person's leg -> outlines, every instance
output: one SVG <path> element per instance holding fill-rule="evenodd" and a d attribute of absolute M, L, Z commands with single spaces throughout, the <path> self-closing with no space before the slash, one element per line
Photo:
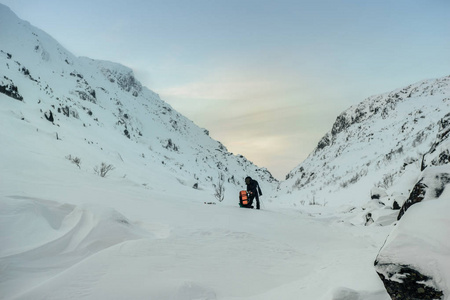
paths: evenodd
<path fill-rule="evenodd" d="M 258 195 L 256 197 L 256 209 L 260 209 L 260 203 Z"/>
<path fill-rule="evenodd" d="M 248 206 L 249 208 L 253 208 L 253 200 L 255 197 L 255 195 L 251 194 L 249 196 L 249 202 Z"/>

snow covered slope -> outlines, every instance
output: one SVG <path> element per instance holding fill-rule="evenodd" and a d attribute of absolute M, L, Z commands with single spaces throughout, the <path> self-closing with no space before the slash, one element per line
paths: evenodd
<path fill-rule="evenodd" d="M 444 118 L 439 121 L 439 131 L 435 141 L 428 152 L 423 156 L 422 167 L 423 171 L 418 179 L 407 200 L 403 205 L 398 215 L 398 222 L 383 245 L 375 261 L 375 268 L 392 299 L 448 299 L 450 294 L 449 288 L 450 276 L 450 243 L 448 237 L 450 233 L 450 220 L 448 213 L 450 206 L 450 167 L 449 163 L 450 145 L 450 112 Z"/>
<path fill-rule="evenodd" d="M 184 185 L 189 188 L 195 186 L 213 195 L 220 178 L 224 181 L 226 198 L 236 202 L 237 191 L 243 188 L 246 175 L 254 177 L 269 191 L 276 187 L 277 182 L 266 169 L 257 167 L 242 156 L 230 154 L 221 143 L 210 138 L 207 130 L 200 128 L 162 101 L 157 94 L 142 86 L 136 79 L 131 69 L 115 63 L 75 57 L 49 35 L 17 17 L 9 8 L 0 4 L 0 63 L 1 139 L 6 142 L 6 130 L 15 131 L 14 135 L 25 144 L 38 151 L 46 152 L 46 158 L 61 159 L 60 163 L 78 162 L 79 171 L 90 172 L 102 163 L 115 167 L 107 175 L 113 177 L 123 177 L 137 184 L 157 189 L 161 180 L 170 180 L 175 185 Z M 11 148 L 3 159 L 9 160 L 16 150 Z M 18 120 L 22 121 L 23 126 L 7 127 Z"/>
<path fill-rule="evenodd" d="M 75 57 L 45 33 L 18 19 L 7 7 L 0 7 L 0 299 L 84 299 L 239 300 L 307 299 L 330 300 L 388 300 L 389 296 L 373 268 L 373 263 L 398 213 L 374 201 L 368 202 L 374 182 L 385 187 L 394 184 L 387 190 L 372 190 L 385 200 L 395 191 L 407 193 L 417 181 L 422 166 L 448 163 L 448 118 L 440 118 L 448 109 L 447 78 L 420 83 L 393 93 L 373 98 L 341 115 L 334 128 L 305 163 L 291 173 L 277 198 L 267 196 L 276 192 L 278 184 L 265 169 L 259 169 L 243 157 L 230 154 L 225 148 L 139 83 L 128 68 L 113 63 Z M 251 175 L 260 181 L 264 193 L 262 211 L 237 208 L 236 197 L 246 175 Z M 224 201 L 212 206 L 203 204 L 214 200 L 214 184 L 218 184 L 219 173 L 223 174 L 226 188 Z M 360 207 L 300 206 L 293 210 L 291 204 L 334 204 L 363 203 Z M 97 174 L 102 163 L 115 167 L 103 178 Z M 363 222 L 371 211 L 376 222 Z M 437 149 L 422 161 L 421 155 L 431 149 Z M 441 277 L 448 287 L 448 276 Z M 446 190 L 441 197 L 449 197 Z M 446 251 L 445 245 L 438 252 Z"/>
<path fill-rule="evenodd" d="M 393 299 L 449 299 L 450 292 L 448 284 L 450 280 L 450 244 L 449 240 L 450 230 L 450 220 L 448 213 L 450 206 L 450 192 L 449 188 L 450 178 L 450 168 L 448 164 L 440 166 L 433 166 L 425 169 L 417 185 L 417 190 L 421 188 L 419 202 L 411 206 L 402 217 L 384 244 L 377 257 L 375 264 L 376 269 Z"/>
<path fill-rule="evenodd" d="M 314 151 L 307 159 L 287 175 L 287 179 L 282 185 L 285 192 L 292 193 L 291 200 L 286 202 L 297 204 L 301 201 L 323 205 L 336 205 L 347 204 L 360 205 L 370 200 L 372 188 L 382 189 L 384 193 L 391 196 L 391 202 L 396 201 L 401 205 L 408 195 L 421 171 L 422 156 L 430 150 L 431 143 L 435 142 L 439 127 L 438 123 L 450 110 L 450 76 L 432 80 L 427 80 L 384 94 L 370 97 L 359 104 L 348 109 L 338 116 L 331 130 L 323 137 Z"/>

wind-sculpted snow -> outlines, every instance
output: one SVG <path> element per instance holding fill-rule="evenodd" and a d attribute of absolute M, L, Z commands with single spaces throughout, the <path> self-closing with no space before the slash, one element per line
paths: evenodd
<path fill-rule="evenodd" d="M 95 198 L 70 200 L 79 204 L 69 204 L 19 196 L 0 197 L 0 237 L 2 241 L 0 287 L 2 291 L 1 299 L 108 299 L 115 298 L 184 300 L 189 299 L 272 299 L 277 295 L 284 299 L 312 298 L 318 299 L 327 292 L 337 299 L 348 293 L 366 299 L 386 300 L 375 280 L 376 275 L 366 271 L 372 267 L 367 260 L 376 253 L 376 245 L 384 234 L 366 238 L 363 230 L 345 226 L 333 226 L 327 218 L 314 221 L 310 216 L 270 211 L 252 211 L 229 206 L 195 204 L 192 200 L 173 205 L 174 201 L 153 200 L 138 194 L 139 187 L 129 190 L 129 201 L 121 204 L 119 197 L 102 198 L 94 205 L 86 204 Z M 116 210 L 108 208 L 107 202 L 134 217 L 127 218 Z M 342 265 L 356 262 L 343 271 Z M 50 186 L 52 191 L 56 192 L 55 186 Z"/>
<path fill-rule="evenodd" d="M 2 271 L 0 278 L 0 288 L 2 292 L 2 297 L 11 297 L 15 293 L 29 293 L 27 289 L 32 286 L 37 286 L 53 280 L 62 273 L 67 271 L 86 260 L 97 253 L 128 240 L 151 237 L 151 234 L 134 226 L 123 216 L 114 210 L 95 207 L 80 207 L 72 205 L 17 196 L 2 198 L 1 204 L 0 231 L 0 239 L 2 243 L 0 254 L 0 263 Z"/>

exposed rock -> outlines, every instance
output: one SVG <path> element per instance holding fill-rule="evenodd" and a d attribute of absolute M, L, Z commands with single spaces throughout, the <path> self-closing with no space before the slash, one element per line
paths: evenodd
<path fill-rule="evenodd" d="M 410 206 L 417 203 L 421 202 L 425 197 L 426 190 L 428 186 L 426 184 L 422 183 L 421 179 L 414 187 L 409 197 L 400 210 L 397 220 L 400 220 L 403 215 Z"/>
<path fill-rule="evenodd" d="M 370 225 L 374 223 L 374 219 L 373 221 L 372 215 L 371 213 L 367 213 L 365 217 L 365 226 L 366 226 Z"/>
<path fill-rule="evenodd" d="M 81 90 L 73 90 L 75 91 L 71 91 L 70 93 L 79 97 L 80 99 L 94 103 L 96 103 L 95 92 L 94 93 L 88 92 Z"/>
<path fill-rule="evenodd" d="M 426 276 L 406 265 L 397 265 L 393 264 L 379 265 L 376 260 L 375 265 L 377 267 L 386 269 L 386 274 L 378 273 L 378 274 L 392 300 L 409 300 L 432 299 L 442 299 L 443 295 L 442 291 L 438 290 L 433 287 L 428 285 L 430 281 L 430 277 Z"/>
<path fill-rule="evenodd" d="M 142 90 L 142 86 L 135 78 L 132 71 L 128 69 L 124 68 L 121 70 L 106 68 L 102 68 L 102 72 L 107 79 L 112 83 L 116 83 L 121 89 L 127 92 L 131 92 L 134 97 L 137 97 Z"/>
<path fill-rule="evenodd" d="M 71 116 L 77 119 L 79 119 L 79 115 L 77 111 L 77 110 L 72 107 L 68 107 L 67 105 L 57 109 L 60 114 L 62 112 L 66 117 L 70 117 Z"/>
<path fill-rule="evenodd" d="M 334 136 L 348 128 L 351 124 L 349 120 L 348 119 L 346 112 L 345 112 L 340 115 L 337 118 L 334 124 L 333 125 L 331 132 L 331 135 Z"/>
<path fill-rule="evenodd" d="M 8 78 L 4 76 L 3 79 L 0 79 L 0 93 L 2 93 L 14 99 L 21 101 L 23 101 L 23 97 L 20 94 L 18 90 L 18 87 L 14 85 L 14 83 Z"/>
<path fill-rule="evenodd" d="M 447 149 L 440 153 L 439 154 L 436 158 L 431 161 L 431 165 L 437 166 L 447 164 L 449 164 L 450 160 L 450 151 Z"/>
<path fill-rule="evenodd" d="M 430 151 L 424 155 L 422 163 L 422 171 L 428 166 L 438 166 L 446 164 L 450 162 L 449 140 L 450 134 L 450 113 L 448 113 L 438 122 L 439 130 L 435 141 L 431 147 Z"/>
<path fill-rule="evenodd" d="M 45 118 L 48 120 L 48 121 L 53 123 L 54 121 L 54 119 L 53 114 L 51 110 L 50 110 L 44 113 Z"/>
<path fill-rule="evenodd" d="M 315 151 L 317 152 L 318 151 L 330 145 L 331 143 L 330 137 L 328 133 L 319 141 L 319 142 Z"/>
<path fill-rule="evenodd" d="M 128 138 L 131 139 L 131 137 L 129 132 L 126 128 L 124 131 L 124 135 Z"/>
<path fill-rule="evenodd" d="M 377 187 L 373 187 L 371 191 L 371 199 L 379 199 L 387 196 L 387 194 L 385 190 Z"/>

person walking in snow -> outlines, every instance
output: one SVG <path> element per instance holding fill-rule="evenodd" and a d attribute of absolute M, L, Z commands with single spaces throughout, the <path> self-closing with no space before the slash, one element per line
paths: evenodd
<path fill-rule="evenodd" d="M 245 178 L 245 181 L 247 185 L 247 191 L 249 195 L 249 206 L 253 207 L 252 206 L 253 202 L 253 199 L 256 199 L 256 209 L 260 209 L 260 205 L 259 196 L 262 196 L 262 194 L 261 190 L 257 181 L 248 176 L 248 177 Z"/>

